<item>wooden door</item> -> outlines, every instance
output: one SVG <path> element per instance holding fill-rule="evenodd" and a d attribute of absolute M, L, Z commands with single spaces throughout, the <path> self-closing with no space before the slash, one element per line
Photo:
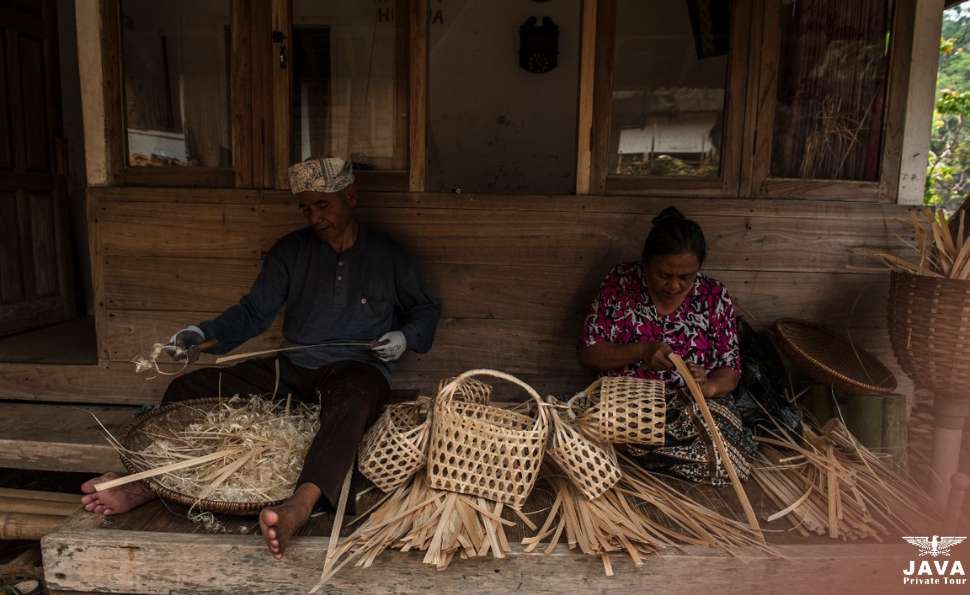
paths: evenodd
<path fill-rule="evenodd" d="M 55 1 L 0 0 L 0 147 L 0 336 L 59 322 L 73 317 L 75 312 L 72 272 L 69 268 L 70 231 L 67 222 L 66 167 L 62 132 L 57 51 Z"/>

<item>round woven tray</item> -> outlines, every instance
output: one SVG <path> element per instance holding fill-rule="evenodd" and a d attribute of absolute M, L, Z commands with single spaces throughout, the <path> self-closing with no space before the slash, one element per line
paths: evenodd
<path fill-rule="evenodd" d="M 141 451 L 149 445 L 151 438 L 145 434 L 145 429 L 165 433 L 169 427 L 183 427 L 201 418 L 204 413 L 218 406 L 224 400 L 217 398 L 202 398 L 170 403 L 145 413 L 137 417 L 128 428 L 121 444 L 130 451 Z M 230 502 L 206 499 L 199 500 L 165 487 L 150 477 L 143 482 L 163 500 L 211 512 L 242 516 L 256 516 L 263 507 L 280 504 L 282 500 L 259 502 Z M 146 470 L 121 453 L 120 459 L 130 474 Z"/>
<path fill-rule="evenodd" d="M 847 394 L 872 395 L 892 394 L 897 386 L 897 382 L 892 372 L 875 357 L 868 352 L 852 344 L 847 338 L 819 325 L 795 319 L 780 319 L 775 324 L 774 328 L 780 346 L 797 366 L 819 381 L 834 385 Z"/>

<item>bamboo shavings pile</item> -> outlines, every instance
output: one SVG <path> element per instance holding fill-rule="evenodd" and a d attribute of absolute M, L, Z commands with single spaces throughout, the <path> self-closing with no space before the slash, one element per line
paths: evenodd
<path fill-rule="evenodd" d="M 462 559 L 491 555 L 495 558 L 504 558 L 511 550 L 504 528 L 517 524 L 502 517 L 505 505 L 472 496 L 429 488 L 425 473 L 418 473 L 408 482 L 385 497 L 356 531 L 336 547 L 329 572 L 325 572 L 311 593 L 319 589 L 343 567 L 354 561 L 356 567 L 369 568 L 383 551 L 389 548 L 405 551 L 413 550 L 426 552 L 423 562 L 445 571 L 456 555 Z M 535 525 L 520 511 L 509 507 L 527 526 L 535 530 Z"/>
<path fill-rule="evenodd" d="M 137 452 L 127 450 L 116 441 L 114 445 L 139 467 L 148 470 L 221 452 L 222 456 L 211 461 L 154 476 L 152 480 L 163 487 L 198 501 L 206 499 L 236 503 L 273 502 L 287 498 L 291 495 L 302 468 L 304 457 L 319 427 L 319 406 L 300 403 L 292 411 L 288 401 L 285 406 L 259 397 L 244 398 L 236 396 L 219 403 L 214 409 L 197 409 L 199 420 L 182 427 L 160 428 L 156 425 L 147 424 L 141 429 L 151 441 L 148 447 Z"/>
<path fill-rule="evenodd" d="M 957 232 L 953 234 L 943 212 L 926 209 L 921 217 L 912 212 L 909 219 L 899 219 L 903 223 L 911 224 L 915 238 L 915 244 L 911 247 L 916 251 L 917 261 L 913 262 L 892 254 L 879 252 L 872 254 L 882 260 L 890 270 L 926 276 L 966 280 L 970 279 L 970 239 L 965 228 L 965 211 L 960 211 Z"/>
<path fill-rule="evenodd" d="M 784 434 L 756 438 L 761 444 L 761 465 L 754 465 L 752 475 L 770 499 L 781 510 L 769 517 L 769 521 L 786 518 L 802 537 L 813 533 L 847 541 L 870 538 L 880 541 L 885 537 L 907 533 L 934 520 L 927 512 L 935 509 L 929 497 L 899 475 L 887 462 L 858 443 L 840 420 L 832 419 L 820 432 L 803 423 L 803 441 Z"/>

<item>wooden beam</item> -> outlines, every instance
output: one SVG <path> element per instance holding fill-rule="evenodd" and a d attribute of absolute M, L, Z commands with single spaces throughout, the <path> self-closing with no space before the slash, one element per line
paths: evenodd
<path fill-rule="evenodd" d="M 898 204 L 923 205 L 930 136 L 935 103 L 936 82 L 940 50 L 940 41 L 944 0 L 919 0 L 916 6 L 916 15 L 913 27 L 913 41 L 906 104 L 905 121 L 901 152 L 902 156 L 897 200 Z"/>
<path fill-rule="evenodd" d="M 408 188 L 412 192 L 421 192 L 425 190 L 427 161 L 427 111 L 428 77 L 428 0 L 410 0 L 410 64 L 409 83 L 410 91 L 409 114 L 410 136 L 409 159 L 410 163 Z"/>
<path fill-rule="evenodd" d="M 465 594 L 481 592 L 522 592 L 544 594 L 591 592 L 665 592 L 674 586 L 685 592 L 715 589 L 725 593 L 749 593 L 753 584 L 761 591 L 811 594 L 839 590 L 863 580 L 873 589 L 889 589 L 897 584 L 901 561 L 911 554 L 907 545 L 779 545 L 784 559 L 772 559 L 756 552 L 739 552 L 737 559 L 700 546 L 686 546 L 682 552 L 647 557 L 639 570 L 623 555 L 614 556 L 615 577 L 604 577 L 601 559 L 572 552 L 560 544 L 550 555 L 524 553 L 517 544 L 506 559 L 456 560 L 445 573 L 420 563 L 420 553 L 388 551 L 369 569 L 344 568 L 327 588 L 339 593 L 383 594 L 403 591 Z M 328 541 L 327 537 L 295 537 L 282 560 L 271 562 L 262 539 L 252 535 L 216 535 L 113 530 L 98 527 L 101 518 L 82 511 L 41 541 L 47 586 L 53 590 L 149 593 L 208 591 L 215 585 L 227 592 L 266 593 L 308 590 L 317 581 Z"/>
<path fill-rule="evenodd" d="M 582 5 L 579 98 L 577 141 L 576 194 L 581 195 L 589 194 L 592 159 L 591 145 L 592 141 L 594 82 L 596 54 L 596 26 L 597 0 L 583 0 Z"/>
<path fill-rule="evenodd" d="M 272 30 L 281 32 L 284 36 L 282 42 L 272 44 L 276 60 L 272 68 L 273 110 L 274 124 L 272 148 L 275 159 L 275 174 L 272 186 L 278 189 L 289 189 L 287 170 L 293 158 L 290 153 L 292 128 L 291 95 L 293 70 L 292 0 L 272 0 Z M 286 65 L 281 65 L 279 56 L 282 51 Z"/>
<path fill-rule="evenodd" d="M 138 407 L 88 405 L 83 407 L 37 403 L 6 403 L 0 403 L 0 467 L 35 470 L 82 472 L 124 471 L 116 452 L 109 444 L 95 420 L 95 416 L 119 439 L 138 411 Z"/>
<path fill-rule="evenodd" d="M 127 136 L 124 129 L 124 82 L 122 68 L 121 13 L 119 0 L 98 0 L 101 4 L 101 58 L 104 110 L 104 125 L 106 144 L 106 182 L 112 184 L 119 182 L 127 163 Z"/>
<path fill-rule="evenodd" d="M 230 82 L 230 131 L 232 147 L 232 159 L 235 172 L 234 186 L 242 188 L 252 187 L 254 162 L 253 109 L 252 93 L 253 81 L 252 54 L 254 43 L 251 24 L 251 0 L 233 0 L 231 7 L 231 22 Z"/>
<path fill-rule="evenodd" d="M 208 204 L 181 204 L 175 207 L 165 203 L 148 203 L 116 202 L 100 204 L 97 210 L 97 222 L 100 227 L 102 255 L 155 256 L 170 256 L 192 258 L 259 258 L 259 246 L 252 240 L 259 236 L 256 206 Z"/>

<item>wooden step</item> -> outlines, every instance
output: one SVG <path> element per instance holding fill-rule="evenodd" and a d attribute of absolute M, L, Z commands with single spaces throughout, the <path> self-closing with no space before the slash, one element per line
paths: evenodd
<path fill-rule="evenodd" d="M 104 433 L 96 421 L 94 415 L 115 435 L 120 437 L 129 423 L 133 420 L 140 408 L 132 406 L 76 405 L 63 405 L 44 403 L 0 402 L 0 466 L 21 469 L 50 471 L 99 472 L 124 470 L 116 453 L 106 440 Z"/>
<path fill-rule="evenodd" d="M 784 558 L 774 560 L 759 552 L 735 552 L 736 557 L 697 545 L 646 558 L 642 567 L 636 569 L 625 555 L 613 555 L 614 577 L 605 577 L 601 560 L 559 546 L 549 555 L 527 553 L 516 543 L 506 559 L 455 560 L 443 573 L 421 563 L 423 552 L 385 551 L 369 569 L 345 568 L 328 585 L 327 593 L 389 594 L 394 593 L 493 593 L 514 592 L 546 594 L 604 592 L 700 592 L 715 588 L 718 593 L 784 592 L 812 594 L 850 591 L 853 585 L 864 584 L 874 592 L 898 589 L 902 570 L 916 551 L 901 542 L 897 544 L 844 544 L 840 542 L 777 546 Z M 154 514 L 156 530 L 121 530 L 117 518 L 105 523 L 101 517 L 80 511 L 42 540 L 45 575 L 50 592 L 173 593 L 304 593 L 318 581 L 329 538 L 321 534 L 293 538 L 283 560 L 273 561 L 251 519 L 248 534 L 207 534 L 180 530 L 165 521 L 169 513 Z"/>
<path fill-rule="evenodd" d="M 83 405 L 0 401 L 0 467 L 45 471 L 101 472 L 112 471 L 125 471 L 115 451 L 108 443 L 94 416 L 117 438 L 121 439 L 126 428 L 142 408 L 137 406 L 113 405 Z M 392 390 L 390 399 L 395 402 L 417 398 L 417 390 Z"/>

